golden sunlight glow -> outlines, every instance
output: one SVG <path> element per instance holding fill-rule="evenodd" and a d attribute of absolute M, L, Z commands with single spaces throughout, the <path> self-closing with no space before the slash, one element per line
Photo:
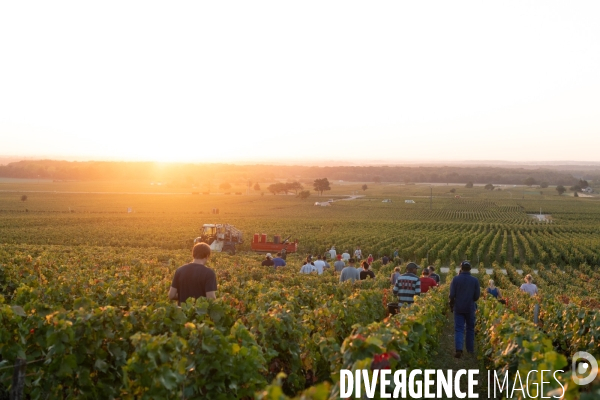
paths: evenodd
<path fill-rule="evenodd" d="M 31 3 L 7 2 L 0 5 L 0 47 L 5 61 L 0 67 L 0 120 L 1 154 L 111 160 L 305 162 L 343 160 L 356 163 L 373 161 L 494 159 L 515 160 L 600 160 L 598 152 L 582 152 L 582 148 L 600 148 L 600 119 L 596 118 L 600 105 L 600 26 L 595 19 L 600 13 L 600 2 L 557 3 L 501 2 L 411 2 L 350 3 L 341 1 L 290 3 L 268 1 L 223 3 L 158 3 L 109 1 L 95 4 L 72 1 L 53 3 L 38 1 L 32 9 Z"/>

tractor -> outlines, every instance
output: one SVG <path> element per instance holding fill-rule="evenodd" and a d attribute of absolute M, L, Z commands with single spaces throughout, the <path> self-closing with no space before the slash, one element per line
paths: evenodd
<path fill-rule="evenodd" d="M 242 232 L 233 226 L 228 224 L 204 224 L 202 227 L 202 234 L 194 240 L 194 244 L 204 242 L 208 244 L 213 252 L 225 252 L 231 255 L 235 254 L 235 248 L 236 244 L 241 244 L 243 241 Z"/>

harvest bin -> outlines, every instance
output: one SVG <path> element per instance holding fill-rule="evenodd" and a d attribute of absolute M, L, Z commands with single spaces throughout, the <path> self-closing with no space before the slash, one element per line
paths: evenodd
<path fill-rule="evenodd" d="M 389 314 L 394 315 L 398 313 L 400 307 L 398 303 L 388 303 L 387 305 Z"/>

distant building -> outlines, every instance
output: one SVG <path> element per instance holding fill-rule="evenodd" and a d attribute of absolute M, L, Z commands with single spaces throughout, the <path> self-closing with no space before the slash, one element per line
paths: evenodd
<path fill-rule="evenodd" d="M 593 193 L 593 189 L 591 187 L 587 187 L 583 189 L 582 188 L 582 192 L 589 193 L 587 194 Z"/>
<path fill-rule="evenodd" d="M 392 200 L 390 199 L 385 199 L 381 202 L 386 203 L 392 203 Z"/>
<path fill-rule="evenodd" d="M 405 203 L 412 204 L 416 203 L 415 202 L 414 200 L 405 200 Z"/>
<path fill-rule="evenodd" d="M 331 203 L 327 202 L 317 202 L 316 201 L 315 206 L 323 206 L 321 207 L 331 206 Z"/>

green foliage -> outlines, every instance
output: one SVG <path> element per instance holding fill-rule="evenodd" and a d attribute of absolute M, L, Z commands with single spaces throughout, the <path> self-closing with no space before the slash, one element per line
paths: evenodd
<path fill-rule="evenodd" d="M 489 369 L 493 369 L 503 376 L 509 374 L 509 384 L 511 388 L 517 370 L 521 377 L 526 376 L 532 370 L 549 370 L 554 371 L 561 370 L 568 371 L 567 358 L 554 350 L 551 340 L 532 323 L 505 310 L 503 306 L 493 298 L 480 303 L 478 323 L 483 333 L 479 345 L 485 355 L 485 361 Z M 576 385 L 570 384 L 570 374 L 557 374 L 556 377 L 561 380 L 561 384 L 567 388 L 564 399 L 578 399 L 578 392 Z M 540 386 L 542 378 L 541 374 L 534 380 L 527 381 L 529 393 L 535 393 Z M 561 387 L 552 379 L 543 386 L 546 390 L 545 396 L 549 396 L 549 392 L 557 389 L 562 393 Z"/>
<path fill-rule="evenodd" d="M 313 183 L 313 187 L 315 191 L 319 192 L 320 195 L 322 195 L 323 191 L 327 191 L 331 190 L 330 183 L 327 178 L 321 178 L 319 179 L 315 179 Z"/>
<path fill-rule="evenodd" d="M 310 195 L 310 191 L 306 190 L 302 190 L 304 191 L 300 191 L 297 196 L 298 197 L 302 199 L 305 199 L 309 197 Z"/>

